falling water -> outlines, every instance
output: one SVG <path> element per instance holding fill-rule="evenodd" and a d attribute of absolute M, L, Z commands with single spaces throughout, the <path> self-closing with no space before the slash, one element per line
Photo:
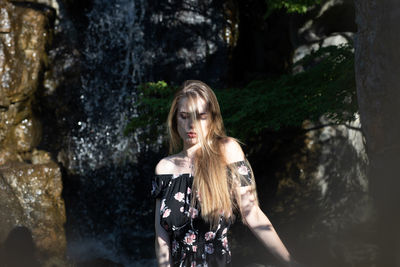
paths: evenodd
<path fill-rule="evenodd" d="M 82 56 L 81 86 L 79 100 L 83 111 L 69 139 L 70 164 L 67 168 L 72 174 L 68 179 L 78 183 L 69 186 L 69 202 L 68 237 L 68 255 L 74 260 L 83 261 L 95 258 L 105 258 L 128 266 L 149 265 L 152 249 L 143 249 L 140 244 L 152 242 L 152 229 L 146 228 L 147 223 L 141 223 L 152 215 L 148 202 L 137 203 L 145 183 L 139 181 L 140 172 L 137 167 L 138 161 L 138 140 L 134 136 L 124 136 L 123 131 L 128 121 L 134 114 L 133 103 L 135 99 L 135 86 L 142 82 L 143 70 L 141 66 L 143 46 L 143 19 L 145 8 L 143 1 L 119 0 L 96 0 L 87 15 L 88 22 L 83 43 L 80 48 Z"/>
<path fill-rule="evenodd" d="M 132 106 L 135 96 L 135 85 L 141 82 L 142 70 L 140 64 L 140 53 L 143 48 L 143 32 L 141 22 L 144 11 L 143 6 L 134 1 L 124 0 L 107 1 L 101 0 L 95 2 L 92 11 L 87 15 L 89 22 L 83 49 L 84 67 L 81 78 L 82 85 L 80 99 L 83 107 L 86 119 L 78 122 L 78 129 L 71 138 L 74 148 L 74 160 L 70 168 L 82 174 L 111 164 L 118 165 L 134 161 L 135 157 L 134 149 L 137 145 L 134 139 L 125 137 L 121 134 L 128 120 L 134 113 Z"/>

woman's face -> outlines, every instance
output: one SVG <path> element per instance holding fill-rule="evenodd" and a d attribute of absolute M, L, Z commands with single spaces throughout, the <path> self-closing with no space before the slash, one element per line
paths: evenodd
<path fill-rule="evenodd" d="M 199 134 L 196 130 L 192 117 L 190 113 L 190 108 L 188 98 L 184 97 L 178 102 L 177 115 L 177 128 L 179 135 L 182 139 L 184 143 L 184 146 L 189 147 L 194 145 L 198 143 Z M 200 128 L 205 138 L 208 134 L 209 128 L 209 113 L 207 109 L 206 101 L 199 96 L 195 102 L 197 107 L 197 117 Z"/>

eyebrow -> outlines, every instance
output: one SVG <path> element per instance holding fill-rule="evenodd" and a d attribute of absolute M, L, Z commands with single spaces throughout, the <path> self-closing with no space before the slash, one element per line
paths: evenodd
<path fill-rule="evenodd" d="M 202 112 L 196 112 L 197 114 L 197 116 L 207 115 L 208 112 L 206 111 Z M 191 113 L 192 112 L 188 112 L 183 110 L 182 111 L 178 111 L 179 115 L 180 114 L 186 115 Z"/>
<path fill-rule="evenodd" d="M 183 114 L 181 113 L 185 114 L 189 114 L 192 112 L 188 112 L 183 110 L 184 111 L 179 111 L 179 113 L 180 113 Z M 204 115 L 208 113 L 209 112 L 203 111 L 205 112 L 197 113 L 199 115 Z"/>

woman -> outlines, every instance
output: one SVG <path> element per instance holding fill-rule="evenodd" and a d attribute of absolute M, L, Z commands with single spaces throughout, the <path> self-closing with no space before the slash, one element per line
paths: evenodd
<path fill-rule="evenodd" d="M 258 206 L 256 191 L 251 169 L 238 142 L 233 138 L 226 136 L 218 102 L 214 93 L 207 85 L 199 81 L 190 80 L 185 82 L 182 87 L 176 94 L 171 106 L 168 118 L 168 126 L 170 142 L 170 156 L 163 159 L 156 165 L 152 194 L 156 199 L 155 217 L 156 251 L 159 266 L 230 266 L 231 258 L 227 237 L 227 231 L 234 218 L 234 210 L 239 211 L 243 221 L 270 251 L 287 266 L 295 266 L 290 256 L 268 219 Z"/>

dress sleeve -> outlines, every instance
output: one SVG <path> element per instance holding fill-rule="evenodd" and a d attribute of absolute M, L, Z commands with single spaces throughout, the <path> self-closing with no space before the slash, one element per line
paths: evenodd
<path fill-rule="evenodd" d="M 163 194 L 171 178 L 171 175 L 154 175 L 152 180 L 152 184 L 151 197 L 154 198 L 160 198 Z"/>
<path fill-rule="evenodd" d="M 229 164 L 228 173 L 228 177 L 232 177 L 232 167 L 235 171 L 241 177 L 237 177 L 238 181 L 238 183 L 239 181 L 241 186 L 245 186 L 249 185 L 253 183 L 253 176 L 251 168 L 247 160 L 243 161 L 240 161 Z"/>

